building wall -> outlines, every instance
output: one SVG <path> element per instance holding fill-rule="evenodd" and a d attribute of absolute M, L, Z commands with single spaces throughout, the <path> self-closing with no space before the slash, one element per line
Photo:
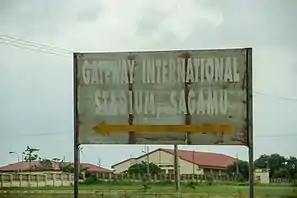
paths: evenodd
<path fill-rule="evenodd" d="M 270 182 L 269 175 L 269 171 L 265 169 L 256 169 L 254 173 L 255 181 L 257 183 L 265 184 L 269 184 Z"/>
<path fill-rule="evenodd" d="M 120 173 L 127 170 L 130 166 L 137 163 L 137 160 L 136 160 L 132 158 L 133 159 L 130 159 L 124 162 L 113 167 L 114 171 L 114 173 Z"/>
<path fill-rule="evenodd" d="M 153 163 L 157 165 L 166 173 L 174 173 L 174 155 L 168 153 L 163 151 L 159 151 L 154 152 L 147 156 L 144 156 L 138 159 L 133 161 L 129 160 L 121 164 L 114 166 L 115 173 L 119 173 L 124 171 L 126 170 L 132 165 L 136 163 L 141 163 L 142 161 L 146 162 L 148 160 Z M 193 165 L 193 163 L 188 162 L 181 159 L 179 159 L 180 174 L 194 174 L 203 174 L 203 170 L 199 169 L 198 165 Z"/>

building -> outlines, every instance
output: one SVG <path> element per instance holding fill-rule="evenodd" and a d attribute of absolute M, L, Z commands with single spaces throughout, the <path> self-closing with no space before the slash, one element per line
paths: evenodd
<path fill-rule="evenodd" d="M 224 174 L 228 166 L 233 164 L 236 160 L 235 158 L 222 154 L 215 153 L 201 152 L 192 151 L 186 150 L 178 150 L 179 165 L 180 169 L 180 174 L 216 174 L 220 175 Z M 160 148 L 149 153 L 141 156 L 137 158 L 131 158 L 118 163 L 112 166 L 114 173 L 120 173 L 126 171 L 130 166 L 134 164 L 148 161 L 153 163 L 157 165 L 162 169 L 164 173 L 170 174 L 174 172 L 174 150 L 170 149 L 164 149 Z"/>
<path fill-rule="evenodd" d="M 269 184 L 270 182 L 269 174 L 269 170 L 267 169 L 255 169 L 254 174 L 255 179 L 255 183 L 265 184 Z"/>
<path fill-rule="evenodd" d="M 22 161 L 24 162 L 19 162 L 0 167 L 0 172 L 11 172 L 30 171 L 28 170 L 35 171 L 40 171 L 46 169 L 52 171 L 61 171 L 60 169 L 60 165 L 66 166 L 71 165 L 69 166 L 73 166 L 73 163 L 69 162 L 50 162 L 50 164 L 45 164 L 44 162 L 40 161 L 31 161 L 31 167 L 29 162 Z M 87 163 L 80 163 L 80 166 L 85 169 L 86 169 L 86 172 L 99 173 L 112 173 L 112 171 L 108 169 L 102 167 Z"/>

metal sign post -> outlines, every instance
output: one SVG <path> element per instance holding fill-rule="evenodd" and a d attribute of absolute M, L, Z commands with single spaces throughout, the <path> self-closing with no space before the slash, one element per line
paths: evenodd
<path fill-rule="evenodd" d="M 79 145 L 74 145 L 74 198 L 78 198 L 79 191 L 78 187 L 79 183 Z"/>
<path fill-rule="evenodd" d="M 78 120 L 77 101 L 77 54 L 74 53 L 73 56 L 73 83 L 74 91 L 73 89 L 74 101 L 74 142 L 74 165 L 74 189 L 73 187 L 74 198 L 78 198 L 79 191 L 78 187 L 79 183 L 79 152 L 78 133 L 78 128 L 77 124 Z"/>
<path fill-rule="evenodd" d="M 175 182 L 175 186 L 177 193 L 180 193 L 180 174 L 179 169 L 178 150 L 178 146 L 176 143 L 174 146 L 174 166 Z"/>
<path fill-rule="evenodd" d="M 253 49 L 249 48 L 246 53 L 247 69 L 247 74 L 246 72 L 247 78 L 247 87 L 248 85 L 247 94 L 247 121 L 248 143 L 248 147 L 249 151 L 248 150 L 249 158 L 249 194 L 250 198 L 254 198 L 254 159 L 253 136 L 253 93 L 252 74 L 252 50 Z"/>

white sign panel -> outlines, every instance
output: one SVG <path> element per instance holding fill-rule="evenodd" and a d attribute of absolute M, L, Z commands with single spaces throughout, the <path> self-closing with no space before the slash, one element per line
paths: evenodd
<path fill-rule="evenodd" d="M 228 49 L 222 50 L 173 51 L 161 52 L 144 52 L 88 53 L 80 53 L 74 54 L 74 62 L 76 83 L 75 88 L 78 143 L 83 144 L 177 144 L 210 145 L 216 144 L 231 145 L 247 145 L 248 134 L 247 129 L 248 111 L 247 92 L 248 84 L 247 71 L 248 64 L 247 58 L 249 49 Z"/>

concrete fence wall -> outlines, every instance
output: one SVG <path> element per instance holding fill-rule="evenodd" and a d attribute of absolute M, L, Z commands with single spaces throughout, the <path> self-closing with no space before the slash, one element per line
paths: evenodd
<path fill-rule="evenodd" d="M 142 179 L 148 179 L 152 182 L 174 181 L 174 174 L 166 174 L 152 175 L 148 177 L 145 173 L 144 175 L 138 174 L 122 174 L 102 173 L 97 173 L 96 176 L 98 180 L 109 182 L 140 182 L 144 180 Z M 233 182 L 237 181 L 235 177 L 231 177 L 227 175 L 221 175 L 211 174 L 207 175 L 195 174 L 181 174 L 180 177 L 180 181 L 183 182 L 203 182 L 211 180 L 221 182 Z M 277 183 L 288 184 L 293 183 L 297 183 L 297 180 L 287 179 L 269 179 L 269 177 L 257 178 L 258 174 L 255 174 L 255 182 L 258 183 L 262 184 Z"/>
<path fill-rule="evenodd" d="M 1 188 L 6 187 L 36 187 L 55 186 L 55 187 L 62 186 L 70 186 L 73 184 L 74 176 L 73 174 L 67 173 L 59 173 L 51 172 L 49 173 L 43 172 L 41 173 L 0 173 L 0 186 Z"/>

